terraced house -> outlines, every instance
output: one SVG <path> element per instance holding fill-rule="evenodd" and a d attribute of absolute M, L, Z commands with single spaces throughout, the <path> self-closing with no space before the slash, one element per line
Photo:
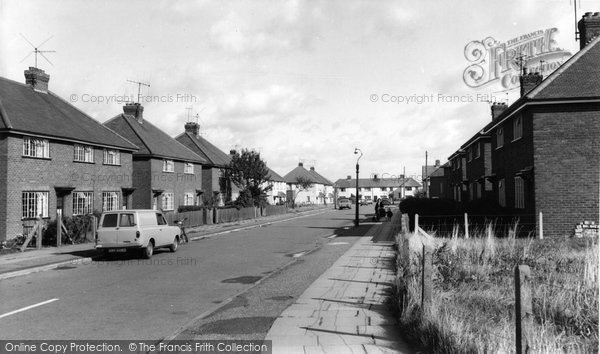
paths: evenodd
<path fill-rule="evenodd" d="M 12 238 L 27 231 L 39 215 L 46 219 L 56 218 L 58 208 L 65 216 L 86 214 L 132 206 L 132 153 L 138 149 L 135 144 L 90 117 L 48 90 L 50 76 L 38 68 L 30 67 L 25 73 L 25 84 L 0 77 L 0 240 Z"/>
<path fill-rule="evenodd" d="M 174 138 L 179 142 L 198 155 L 202 157 L 205 161 L 202 166 L 203 186 L 204 190 L 203 201 L 208 204 L 224 205 L 224 201 L 235 200 L 239 194 L 239 190 L 231 183 L 226 182 L 223 176 L 223 170 L 228 168 L 230 161 L 230 156 L 201 136 L 200 131 L 200 124 L 193 122 L 187 122 L 185 125 L 185 132 Z"/>
<path fill-rule="evenodd" d="M 144 119 L 143 113 L 144 107 L 138 103 L 128 103 L 123 108 L 123 112 L 104 123 L 107 127 L 118 132 L 137 145 L 140 149 L 133 153 L 132 173 L 133 189 L 133 207 L 141 209 L 159 209 L 165 211 L 177 210 L 178 206 L 191 205 L 201 205 L 202 187 L 202 164 L 207 161 L 193 152 L 163 131 Z"/>
<path fill-rule="evenodd" d="M 543 212 L 544 236 L 571 236 L 579 223 L 599 223 L 600 173 L 600 74 L 600 13 L 585 13 L 579 24 L 581 50 L 546 78 L 537 73 L 521 73 L 521 97 L 510 106 L 492 106 L 492 121 L 449 158 L 451 172 L 448 181 L 454 191 L 453 198 L 459 201 L 467 197 L 472 200 L 488 197 L 505 209 L 507 213 L 520 217 L 521 222 L 536 225 L 539 231 L 539 213 Z"/>

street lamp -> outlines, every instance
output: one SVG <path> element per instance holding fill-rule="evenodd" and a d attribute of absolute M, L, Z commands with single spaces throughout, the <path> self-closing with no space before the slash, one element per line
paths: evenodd
<path fill-rule="evenodd" d="M 363 154 L 361 150 L 355 147 L 354 154 L 358 154 L 360 151 L 360 155 L 357 159 L 356 166 L 356 189 L 355 208 L 355 226 L 359 226 L 359 161 Z"/>

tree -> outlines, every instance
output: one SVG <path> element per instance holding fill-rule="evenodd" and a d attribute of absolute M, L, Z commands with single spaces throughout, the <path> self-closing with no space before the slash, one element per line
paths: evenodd
<path fill-rule="evenodd" d="M 259 153 L 245 149 L 240 153 L 236 151 L 232 154 L 228 172 L 226 177 L 240 189 L 240 195 L 235 203 L 244 206 L 254 205 L 255 206 L 261 206 L 266 204 L 266 192 L 272 189 L 272 183 L 270 183 L 270 172 L 265 163 L 261 158 Z"/>
<path fill-rule="evenodd" d="M 297 197 L 300 192 L 303 191 L 307 190 L 313 187 L 313 183 L 310 179 L 300 176 L 296 178 L 296 188 L 294 192 L 292 203 L 294 207 L 295 206 L 296 200 Z"/>

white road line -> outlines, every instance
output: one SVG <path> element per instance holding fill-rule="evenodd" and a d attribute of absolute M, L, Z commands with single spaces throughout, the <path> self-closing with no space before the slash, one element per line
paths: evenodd
<path fill-rule="evenodd" d="M 8 316 L 21 312 L 29 310 L 33 308 L 37 307 L 54 302 L 60 300 L 57 298 L 56 298 L 45 301 L 16 310 L 0 315 L 0 318 L 8 317 Z"/>

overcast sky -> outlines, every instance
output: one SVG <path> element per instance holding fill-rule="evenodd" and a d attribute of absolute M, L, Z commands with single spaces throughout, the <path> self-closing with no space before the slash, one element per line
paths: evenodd
<path fill-rule="evenodd" d="M 174 137 L 182 132 L 191 106 L 193 116 L 198 114 L 203 136 L 227 153 L 233 147 L 258 149 L 268 165 L 283 176 L 302 161 L 333 181 L 355 172 L 354 147 L 362 149 L 361 175 L 400 175 L 405 165 L 407 175 L 418 175 L 428 149 L 430 162 L 438 158 L 443 162 L 491 118 L 485 95 L 495 95 L 491 99 L 515 101 L 518 89 L 505 94 L 497 81 L 476 89 L 465 85 L 462 73 L 469 64 L 464 54 L 467 43 L 491 37 L 502 42 L 539 30 L 556 27 L 559 31 L 554 36 L 557 46 L 574 53 L 580 48 L 574 38 L 573 0 L 447 1 L 173 1 L 0 1 L 0 76 L 24 83 L 23 70 L 35 64 L 33 55 L 22 61 L 33 49 L 20 35 L 37 45 L 54 36 L 39 49 L 57 51 L 44 54 L 53 65 L 38 57 L 38 67 L 50 74 L 50 89 L 102 123 L 122 111 L 122 103 L 90 101 L 136 95 L 138 87 L 126 80 L 142 81 L 151 85 L 141 89 L 142 95 L 155 97 L 144 104 L 144 117 Z M 583 13 L 600 11 L 596 1 L 579 0 L 577 9 L 579 19 Z M 414 97 L 412 102 L 392 103 L 393 96 Z M 466 98 L 467 102 L 447 102 L 447 96 Z M 428 97 L 429 102 L 416 103 L 415 99 Z"/>

